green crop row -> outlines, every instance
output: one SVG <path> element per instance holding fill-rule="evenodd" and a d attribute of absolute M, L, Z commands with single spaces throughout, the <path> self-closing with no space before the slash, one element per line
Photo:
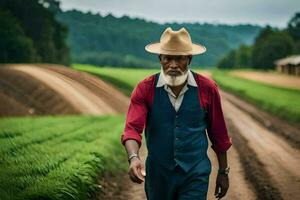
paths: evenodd
<path fill-rule="evenodd" d="M 123 130 L 124 122 L 124 115 L 118 116 L 108 116 L 98 117 L 94 116 L 34 117 L 0 118 L 0 149 L 1 153 L 0 166 L 0 199 L 85 199 L 97 189 L 97 179 L 101 177 L 104 172 L 115 174 L 118 171 L 125 171 L 127 167 L 126 155 L 120 143 L 120 135 Z"/>

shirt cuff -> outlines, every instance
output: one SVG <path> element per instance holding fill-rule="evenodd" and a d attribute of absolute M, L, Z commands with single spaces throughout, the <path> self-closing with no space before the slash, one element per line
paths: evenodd
<path fill-rule="evenodd" d="M 130 132 L 132 131 L 128 132 L 128 131 L 124 133 L 121 138 L 121 142 L 125 147 L 125 142 L 130 139 L 136 140 L 139 146 L 140 148 L 141 146 L 141 142 L 142 138 L 141 135 L 140 135 L 135 132 Z"/>
<path fill-rule="evenodd" d="M 231 137 L 229 142 L 228 142 L 217 145 L 211 145 L 211 147 L 214 151 L 216 153 L 224 153 L 232 146 Z"/>

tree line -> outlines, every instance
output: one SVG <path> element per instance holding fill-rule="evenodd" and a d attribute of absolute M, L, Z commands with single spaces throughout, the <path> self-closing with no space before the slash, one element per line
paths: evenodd
<path fill-rule="evenodd" d="M 133 18 L 128 16 L 116 17 L 111 14 L 104 16 L 99 13 L 84 12 L 76 10 L 70 10 L 57 12 L 56 16 L 59 21 L 67 26 L 69 30 L 68 44 L 70 45 L 72 52 L 72 62 L 93 64 L 100 66 L 106 65 L 123 67 L 159 67 L 158 57 L 148 53 L 143 49 L 149 42 L 159 41 L 161 33 L 169 26 L 176 30 L 185 27 L 191 35 L 193 42 L 204 44 L 207 49 L 206 53 L 193 58 L 192 66 L 215 66 L 219 58 L 232 49 L 236 48 L 241 44 L 252 44 L 255 38 L 261 29 L 261 27 L 249 24 L 239 25 L 232 25 L 200 23 L 169 23 L 161 24 L 138 18 Z"/>
<path fill-rule="evenodd" d="M 35 62 L 50 63 L 57 63 L 66 65 L 70 65 L 70 51 L 68 46 L 66 40 L 68 34 L 67 27 L 63 25 L 56 20 L 53 12 L 48 9 L 50 4 L 53 5 L 59 6 L 59 2 L 54 0 L 0 0 L 0 63 L 18 63 L 22 62 L 31 63 Z"/>
<path fill-rule="evenodd" d="M 220 68 L 236 68 L 251 67 L 261 69 L 275 69 L 274 61 L 281 58 L 294 54 L 300 54 L 300 12 L 298 12 L 287 22 L 287 27 L 281 30 L 277 28 L 272 28 L 271 26 L 267 26 L 262 29 L 256 38 L 253 45 L 241 45 L 238 49 L 232 50 L 219 61 L 217 66 Z"/>
<path fill-rule="evenodd" d="M 200 23 L 169 23 L 161 24 L 138 18 L 133 18 L 128 16 L 116 17 L 111 14 L 103 16 L 99 13 L 83 12 L 77 10 L 61 11 L 59 0 L 0 0 L 0 63 L 31 63 L 35 62 L 48 63 L 57 63 L 67 65 L 71 63 L 83 63 L 101 66 L 105 65 L 123 67 L 142 67 L 146 68 L 159 67 L 157 56 L 147 53 L 143 48 L 149 43 L 155 41 L 159 41 L 161 34 L 166 27 L 171 27 L 176 30 L 184 27 L 188 29 L 194 42 L 204 44 L 208 51 L 202 55 L 194 57 L 192 65 L 197 66 L 211 66 L 216 65 L 218 60 L 228 52 L 242 44 L 251 45 L 255 38 L 260 31 L 261 27 L 249 24 L 239 25 L 232 25 Z"/>

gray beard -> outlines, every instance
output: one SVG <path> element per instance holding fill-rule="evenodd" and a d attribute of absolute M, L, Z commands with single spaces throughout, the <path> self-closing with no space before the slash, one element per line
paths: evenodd
<path fill-rule="evenodd" d="M 163 72 L 163 68 L 161 68 L 161 73 L 162 77 L 166 83 L 167 85 L 172 86 L 177 86 L 183 84 L 187 79 L 188 74 L 188 70 L 184 71 L 186 72 L 181 71 L 181 75 L 177 76 L 171 76 L 167 74 L 165 74 L 164 70 Z"/>

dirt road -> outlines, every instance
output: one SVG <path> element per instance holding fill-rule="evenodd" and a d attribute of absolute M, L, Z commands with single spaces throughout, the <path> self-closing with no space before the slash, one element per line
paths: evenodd
<path fill-rule="evenodd" d="M 273 185 L 279 190 L 281 194 L 284 199 L 300 199 L 300 173 L 299 169 L 300 163 L 300 153 L 299 149 L 294 148 L 288 143 L 276 134 L 266 128 L 252 118 L 246 113 L 234 105 L 224 98 L 223 99 L 223 104 L 224 111 L 228 118 L 233 122 L 234 126 L 238 129 L 240 134 L 247 140 L 249 146 L 256 154 L 266 170 L 271 176 L 270 179 L 274 180 Z"/>
<path fill-rule="evenodd" d="M 228 163 L 229 163 L 231 167 L 230 178 L 230 186 L 226 196 L 222 199 L 227 200 L 238 200 L 242 199 L 249 200 L 255 200 L 256 196 L 251 185 L 249 184 L 245 178 L 245 172 L 241 164 L 239 156 L 236 149 L 233 147 L 227 152 L 228 154 Z M 217 174 L 218 164 L 216 155 L 209 147 L 208 154 L 210 159 L 212 163 L 212 172 L 210 176 L 210 180 L 208 193 L 207 198 L 209 200 L 215 200 L 214 195 L 215 187 L 215 183 Z"/>

